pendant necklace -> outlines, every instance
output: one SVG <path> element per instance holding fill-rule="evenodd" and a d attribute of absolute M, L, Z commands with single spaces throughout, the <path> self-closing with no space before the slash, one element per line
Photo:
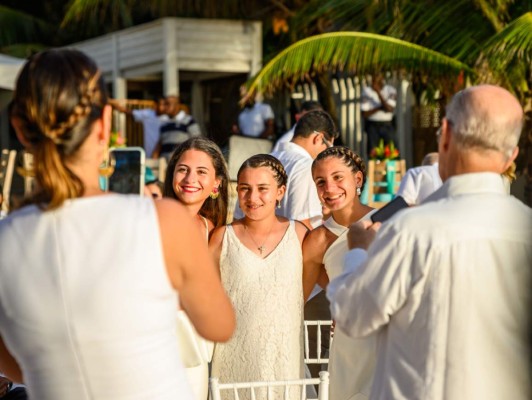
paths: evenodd
<path fill-rule="evenodd" d="M 261 256 L 266 249 L 265 244 L 268 240 L 270 235 L 273 228 L 274 223 L 272 223 L 269 231 L 266 238 L 262 244 L 263 245 L 258 245 L 258 244 L 253 237 L 251 233 L 248 229 L 246 225 L 246 224 L 243 223 L 244 229 L 247 233 L 255 245 L 257 249 L 258 250 L 259 250 Z"/>

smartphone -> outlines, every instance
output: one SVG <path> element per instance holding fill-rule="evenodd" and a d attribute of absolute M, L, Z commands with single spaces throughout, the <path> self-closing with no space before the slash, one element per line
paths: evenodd
<path fill-rule="evenodd" d="M 397 196 L 397 197 L 388 203 L 376 212 L 370 216 L 373 223 L 378 222 L 383 222 L 391 217 L 400 210 L 409 207 L 405 200 L 401 196 Z"/>
<path fill-rule="evenodd" d="M 122 148 L 114 148 L 110 149 L 110 156 L 114 158 L 114 171 L 108 179 L 108 185 L 109 191 L 118 193 L 129 194 L 138 194 L 142 195 L 144 191 L 145 177 L 145 153 L 143 148 L 139 147 L 126 147 Z"/>

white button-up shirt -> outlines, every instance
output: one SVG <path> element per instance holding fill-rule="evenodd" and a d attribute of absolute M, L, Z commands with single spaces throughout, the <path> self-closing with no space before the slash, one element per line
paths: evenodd
<path fill-rule="evenodd" d="M 500 176 L 493 173 L 475 173 L 452 177 L 421 206 L 402 211 L 382 226 L 368 252 L 360 249 L 352 250 L 346 257 L 346 268 L 353 270 L 330 283 L 328 289 L 332 314 L 337 327 L 357 338 L 378 331 L 378 359 L 371 399 L 529 399 L 531 395 L 529 323 L 532 300 L 531 280 L 532 250 L 532 210 L 517 199 L 507 195 Z"/>
<path fill-rule="evenodd" d="M 418 205 L 422 202 L 439 188 L 442 186 L 442 180 L 439 174 L 439 170 L 438 162 L 429 166 L 421 166 L 408 169 L 405 175 L 402 179 L 398 190 L 395 196 L 402 196 L 409 205 Z"/>

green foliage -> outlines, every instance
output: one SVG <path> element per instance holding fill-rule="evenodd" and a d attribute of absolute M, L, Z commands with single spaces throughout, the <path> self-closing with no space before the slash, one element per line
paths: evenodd
<path fill-rule="evenodd" d="M 248 91 L 250 96 L 257 91 L 261 92 L 270 93 L 288 82 L 297 82 L 311 72 L 320 72 L 324 70 L 331 70 L 346 71 L 352 74 L 361 75 L 379 70 L 387 70 L 400 69 L 407 71 L 421 71 L 429 74 L 436 79 L 441 78 L 456 77 L 462 72 L 473 74 L 472 70 L 466 65 L 452 58 L 423 47 L 397 39 L 381 35 L 359 32 L 335 32 L 315 36 L 302 40 L 290 46 L 281 52 L 266 65 L 262 69 L 251 81 L 248 86 Z"/>

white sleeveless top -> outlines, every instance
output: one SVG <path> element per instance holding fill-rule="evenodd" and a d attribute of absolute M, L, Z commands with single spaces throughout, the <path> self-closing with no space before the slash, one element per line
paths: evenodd
<path fill-rule="evenodd" d="M 329 369 L 330 375 L 329 398 L 336 400 L 359 400 L 368 399 L 376 363 L 376 341 L 374 335 L 361 339 L 355 339 L 348 336 L 336 328 L 330 351 Z M 323 261 L 329 280 L 333 280 L 343 272 L 345 254 L 348 252 L 347 236 L 348 228 L 337 223 L 331 216 L 324 222 L 324 226 L 338 237 L 329 247 L 324 255 Z M 366 214 L 361 220 L 367 220 L 377 210 L 373 210 Z"/>
<path fill-rule="evenodd" d="M 57 210 L 44 212 L 34 206 L 25 207 L 0 222 L 0 335 L 19 363 L 31 398 L 42 400 L 103 399 L 192 399 L 180 360 L 175 327 L 175 315 L 178 298 L 169 281 L 164 261 L 156 211 L 151 198 L 111 194 L 68 201 Z"/>
<path fill-rule="evenodd" d="M 232 226 L 228 224 L 224 235 L 220 260 L 221 277 L 224 288 L 230 298 L 236 314 L 236 329 L 230 341 L 216 344 L 212 364 L 212 376 L 220 378 L 220 382 L 235 382 L 263 380 L 269 381 L 299 379 L 303 378 L 303 304 L 302 281 L 302 255 L 301 244 L 297 236 L 294 221 L 290 221 L 290 225 L 282 239 L 273 252 L 263 259 L 243 245 L 235 233 Z M 289 394 L 289 399 L 299 399 L 299 390 Z M 247 395 L 242 392 L 241 399 L 248 399 Z"/>

